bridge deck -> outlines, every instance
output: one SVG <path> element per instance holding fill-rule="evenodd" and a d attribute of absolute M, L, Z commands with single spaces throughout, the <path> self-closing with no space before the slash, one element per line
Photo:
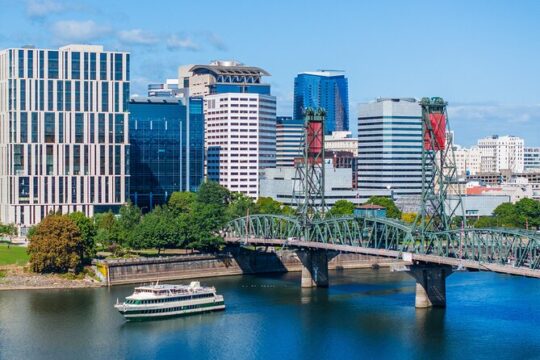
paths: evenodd
<path fill-rule="evenodd" d="M 535 270 L 524 267 L 514 267 L 511 265 L 505 265 L 485 263 L 474 261 L 434 255 L 428 255 L 409 253 L 405 256 L 399 251 L 344 245 L 308 241 L 294 240 L 271 239 L 255 238 L 241 239 L 233 237 L 225 237 L 225 242 L 267 246 L 284 246 L 302 248 L 310 248 L 344 252 L 404 259 L 411 262 L 417 261 L 429 263 L 441 264 L 455 266 L 461 266 L 465 268 L 486 271 L 491 271 L 506 274 L 523 276 L 536 278 L 540 278 L 540 270 Z"/>

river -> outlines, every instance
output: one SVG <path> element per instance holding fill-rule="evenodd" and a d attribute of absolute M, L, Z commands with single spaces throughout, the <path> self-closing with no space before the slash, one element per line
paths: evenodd
<path fill-rule="evenodd" d="M 90 289 L 58 290 L 0 291 L 0 359 L 7 359 L 333 359 L 540 359 L 540 280 L 488 273 L 455 273 L 447 279 L 448 307 L 444 309 L 416 310 L 414 306 L 414 282 L 407 274 L 368 269 L 330 272 L 330 289 L 300 289 L 300 273 L 212 278 L 202 280 L 203 285 L 213 285 L 225 296 L 227 311 L 159 321 L 127 323 L 112 307 L 118 297 L 122 299 L 132 292 L 132 286 Z"/>

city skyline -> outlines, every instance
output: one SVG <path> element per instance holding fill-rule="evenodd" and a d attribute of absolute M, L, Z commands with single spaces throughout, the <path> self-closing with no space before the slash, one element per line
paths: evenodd
<path fill-rule="evenodd" d="M 326 11 L 314 1 L 308 9 L 303 3 L 287 3 L 279 1 L 265 5 L 264 16 L 252 16 L 249 3 L 240 1 L 235 12 L 242 21 L 241 27 L 222 15 L 230 4 L 214 2 L 205 19 L 188 15 L 200 11 L 199 6 L 193 3 L 167 3 L 168 11 L 153 11 L 154 4 L 138 4 L 136 8 L 124 0 L 113 3 L 82 1 L 76 5 L 57 0 L 16 2 L 0 1 L 4 10 L 0 16 L 0 48 L 17 47 L 30 43 L 42 48 L 55 47 L 71 43 L 103 44 L 108 48 L 132 52 L 132 94 L 144 95 L 147 84 L 177 76 L 178 66 L 193 63 L 206 63 L 214 59 L 235 59 L 247 64 L 259 64 L 272 74 L 270 83 L 276 96 L 279 115 L 291 115 L 294 77 L 300 72 L 328 68 L 344 69 L 349 80 L 350 117 L 353 124 L 358 115 L 358 104 L 371 101 L 378 97 L 404 97 L 441 96 L 448 100 L 451 126 L 456 131 L 456 143 L 466 146 L 474 144 L 476 139 L 494 134 L 506 134 L 524 137 L 526 146 L 540 146 L 540 139 L 534 135 L 540 132 L 539 101 L 534 76 L 529 76 L 540 58 L 540 54 L 535 45 L 540 31 L 536 25 L 534 15 L 540 7 L 539 3 L 527 2 L 512 5 L 502 2 L 456 2 L 439 4 L 436 12 L 421 1 L 399 4 L 385 3 L 381 4 L 344 2 L 342 6 Z M 319 27 L 325 21 L 339 20 L 340 27 Z M 426 47 L 440 41 L 440 50 L 426 52 Z M 275 25 L 293 23 L 294 27 L 280 27 Z M 265 44 L 254 48 L 245 44 Z"/>

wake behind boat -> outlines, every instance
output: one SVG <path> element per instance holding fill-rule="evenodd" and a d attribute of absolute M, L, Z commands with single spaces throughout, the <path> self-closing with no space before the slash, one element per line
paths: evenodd
<path fill-rule="evenodd" d="M 199 282 L 194 281 L 187 285 L 176 285 L 158 284 L 147 286 L 136 287 L 133 294 L 127 297 L 123 303 L 118 302 L 113 306 L 128 320 L 147 320 L 164 318 L 197 313 L 224 310 L 225 306 L 223 296 L 216 294 L 216 289 L 213 287 L 202 287 Z"/>

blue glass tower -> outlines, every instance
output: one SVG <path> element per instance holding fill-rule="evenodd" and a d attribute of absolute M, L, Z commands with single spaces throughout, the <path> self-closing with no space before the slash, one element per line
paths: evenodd
<path fill-rule="evenodd" d="M 293 118 L 298 119 L 302 119 L 304 110 L 309 107 L 314 108 L 322 107 L 326 110 L 327 116 L 325 122 L 325 134 L 330 134 L 334 131 L 349 131 L 348 83 L 347 79 L 341 71 L 320 70 L 315 72 L 308 72 L 299 74 L 295 79 L 294 86 L 294 105 Z"/>
<path fill-rule="evenodd" d="M 129 130 L 129 138 L 131 146 L 130 160 L 131 178 L 131 188 L 130 195 L 132 202 L 140 207 L 144 212 L 149 211 L 157 205 L 166 203 L 172 192 L 179 191 L 196 191 L 203 180 L 204 172 L 204 131 L 202 99 L 194 98 L 187 100 L 176 98 L 142 98 L 131 100 L 129 104 L 130 117 Z"/>

